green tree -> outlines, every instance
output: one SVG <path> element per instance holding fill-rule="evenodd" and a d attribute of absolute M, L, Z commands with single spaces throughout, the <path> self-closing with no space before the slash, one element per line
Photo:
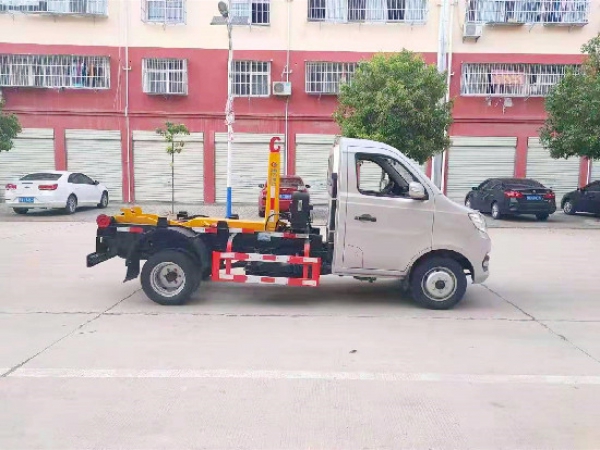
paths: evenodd
<path fill-rule="evenodd" d="M 383 142 L 396 148 L 406 155 L 422 164 L 432 156 L 446 149 L 451 141 L 445 133 L 452 122 L 452 101 L 445 101 L 446 89 L 446 75 L 438 72 L 435 66 L 429 65 L 417 54 L 403 48 L 402 52 L 391 55 L 379 54 L 374 55 L 371 60 L 360 63 L 350 83 L 341 85 L 338 107 L 333 117 L 340 127 L 343 136 L 354 138 L 364 138 Z"/>
<path fill-rule="evenodd" d="M 2 112 L 5 104 L 4 100 L 0 100 L 0 152 L 5 151 L 10 151 L 13 147 L 13 139 L 17 137 L 22 130 L 20 123 L 16 115 Z"/>
<path fill-rule="evenodd" d="M 166 152 L 171 156 L 171 213 L 174 213 L 175 193 L 175 154 L 179 154 L 183 149 L 185 142 L 179 139 L 181 135 L 189 135 L 190 133 L 187 127 L 183 124 L 175 124 L 167 121 L 164 128 L 160 128 L 156 129 L 156 133 L 163 136 L 167 144 Z"/>
<path fill-rule="evenodd" d="M 553 87 L 545 101 L 545 106 L 547 117 L 539 133 L 540 141 L 543 146 L 549 149 L 551 157 L 556 159 L 583 156 L 593 159 L 600 159 L 600 34 L 582 46 L 581 51 L 586 55 L 583 63 L 578 70 L 570 70 L 562 80 Z"/>

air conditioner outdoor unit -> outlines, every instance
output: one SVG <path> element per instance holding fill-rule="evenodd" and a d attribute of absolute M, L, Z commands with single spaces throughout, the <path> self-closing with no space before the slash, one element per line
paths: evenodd
<path fill-rule="evenodd" d="M 277 82 L 273 82 L 272 91 L 273 89 L 273 95 L 280 96 L 291 96 L 292 86 L 291 82 L 275 81 Z"/>
<path fill-rule="evenodd" d="M 465 23 L 463 30 L 463 39 L 474 39 L 477 41 L 481 37 L 483 29 L 483 25 L 475 23 Z"/>

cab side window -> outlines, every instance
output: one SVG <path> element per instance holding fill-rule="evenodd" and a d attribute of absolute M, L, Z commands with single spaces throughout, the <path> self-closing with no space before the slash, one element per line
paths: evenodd
<path fill-rule="evenodd" d="M 600 192 L 600 182 L 594 182 L 596 183 L 592 183 L 588 186 L 587 190 L 591 192 Z"/>
<path fill-rule="evenodd" d="M 410 182 L 417 181 L 403 165 L 394 159 L 382 155 L 362 154 L 357 154 L 356 159 L 357 187 L 359 192 L 363 195 L 382 197 L 392 197 L 409 198 L 408 192 Z"/>

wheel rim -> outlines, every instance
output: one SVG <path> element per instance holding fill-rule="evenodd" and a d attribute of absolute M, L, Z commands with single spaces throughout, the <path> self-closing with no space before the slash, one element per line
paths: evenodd
<path fill-rule="evenodd" d="M 101 202 L 103 206 L 107 206 L 108 202 L 108 198 L 107 194 L 103 194 L 102 198 L 102 202 Z"/>
<path fill-rule="evenodd" d="M 152 270 L 150 276 L 150 282 L 153 290 L 164 297 L 173 297 L 179 294 L 184 288 L 186 284 L 186 277 L 182 268 L 177 264 L 170 262 L 163 262 L 156 265 Z"/>
<path fill-rule="evenodd" d="M 499 216 L 499 209 L 497 204 L 494 204 L 492 207 L 492 216 L 495 218 Z"/>
<path fill-rule="evenodd" d="M 75 210 L 76 202 L 74 198 L 72 197 L 70 197 L 68 201 L 68 207 L 69 211 L 73 211 Z"/>
<path fill-rule="evenodd" d="M 465 204 L 467 208 L 471 208 L 471 201 L 468 199 Z"/>
<path fill-rule="evenodd" d="M 568 214 L 572 212 L 573 207 L 570 201 L 567 201 L 564 206 L 564 212 Z"/>
<path fill-rule="evenodd" d="M 444 301 L 450 298 L 456 292 L 458 283 L 456 277 L 453 272 L 446 268 L 442 267 L 435 267 L 427 272 L 423 278 L 421 284 L 423 293 L 430 299 L 434 301 Z"/>

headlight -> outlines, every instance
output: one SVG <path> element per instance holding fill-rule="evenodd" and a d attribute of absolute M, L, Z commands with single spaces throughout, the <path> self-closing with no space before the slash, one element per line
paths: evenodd
<path fill-rule="evenodd" d="M 470 219 L 474 225 L 479 231 L 486 232 L 486 224 L 485 220 L 481 214 L 479 213 L 468 213 Z"/>

